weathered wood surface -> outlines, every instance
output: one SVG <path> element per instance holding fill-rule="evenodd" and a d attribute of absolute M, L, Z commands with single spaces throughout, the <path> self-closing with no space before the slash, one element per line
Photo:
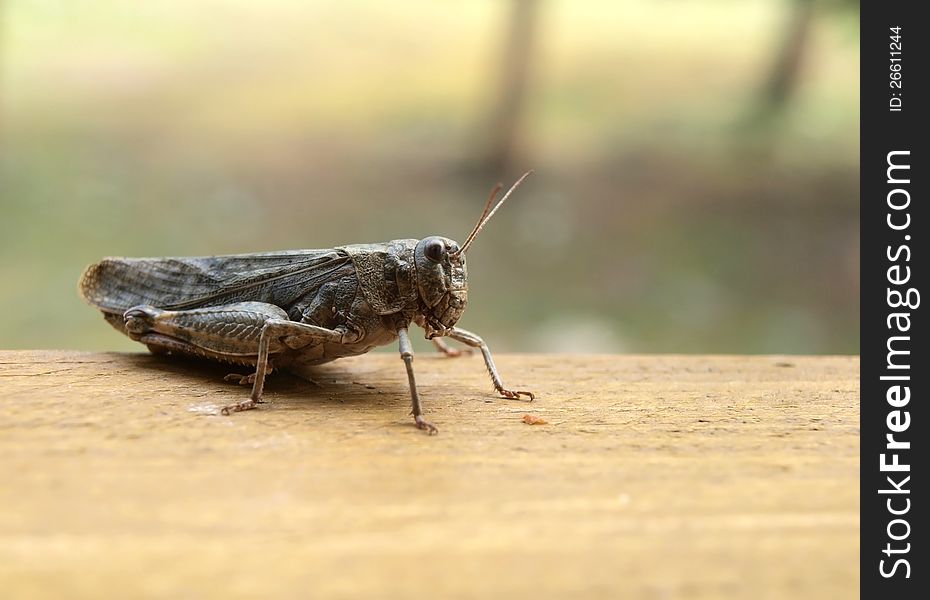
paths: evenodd
<path fill-rule="evenodd" d="M 739 598 L 850 598 L 858 596 L 858 359 L 849 357 L 499 356 L 505 381 L 540 393 L 534 404 L 498 399 L 491 393 L 480 359 L 419 355 L 415 364 L 428 414 L 441 431 L 430 438 L 411 425 L 403 364 L 394 354 L 372 354 L 317 369 L 318 386 L 282 373 L 271 376 L 263 408 L 223 418 L 215 408 L 244 397 L 249 390 L 220 381 L 227 368 L 137 354 L 42 352 L 0 352 L 0 456 L 0 589 L 4 598 L 483 597 Z M 521 418 L 528 413 L 548 420 L 546 425 L 526 425 Z"/>

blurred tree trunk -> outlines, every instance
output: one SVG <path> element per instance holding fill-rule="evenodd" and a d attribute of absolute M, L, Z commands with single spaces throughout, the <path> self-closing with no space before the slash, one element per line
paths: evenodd
<path fill-rule="evenodd" d="M 806 52 L 808 47 L 813 13 L 814 0 L 789 0 L 792 6 L 773 60 L 772 65 L 765 80 L 755 113 L 757 122 L 768 122 L 782 113 L 790 101 L 796 91 Z"/>
<path fill-rule="evenodd" d="M 484 151 L 485 155 L 479 161 L 483 169 L 496 176 L 504 175 L 513 164 L 521 117 L 523 112 L 526 87 L 533 51 L 539 12 L 539 0 L 512 0 L 512 5 L 499 63 L 500 67 L 500 81 L 495 91 L 497 98 L 491 110 L 488 123 L 487 145 Z"/>

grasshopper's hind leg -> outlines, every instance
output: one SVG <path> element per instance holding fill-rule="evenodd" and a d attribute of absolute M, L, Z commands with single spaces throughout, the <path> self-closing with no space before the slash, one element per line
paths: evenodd
<path fill-rule="evenodd" d="M 126 329 L 132 339 L 164 349 L 240 364 L 255 364 L 256 370 L 251 376 L 253 388 L 249 400 L 222 408 L 224 414 L 251 409 L 261 402 L 265 377 L 270 369 L 271 355 L 302 348 L 313 343 L 354 341 L 357 334 L 339 330 L 332 330 L 288 320 L 285 310 L 272 304 L 253 302 L 247 302 L 183 311 L 168 311 L 149 306 L 139 306 L 129 309 L 124 315 Z"/>

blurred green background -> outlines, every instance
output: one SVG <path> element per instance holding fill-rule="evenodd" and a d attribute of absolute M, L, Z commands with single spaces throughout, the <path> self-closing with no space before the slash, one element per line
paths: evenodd
<path fill-rule="evenodd" d="M 495 218 L 469 253 L 470 304 L 460 324 L 483 335 L 496 350 L 548 351 L 858 353 L 858 148 L 858 4 L 836 0 L 484 0 L 449 2 L 166 0 L 158 2 L 0 0 L 0 348 L 141 349 L 111 329 L 75 292 L 82 268 L 103 256 L 197 255 L 315 247 L 439 234 L 462 240 L 474 224 L 491 187 L 531 167 L 537 171 Z"/>

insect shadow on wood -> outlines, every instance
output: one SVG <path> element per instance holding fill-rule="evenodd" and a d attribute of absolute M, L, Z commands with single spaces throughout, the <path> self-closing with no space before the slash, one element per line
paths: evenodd
<path fill-rule="evenodd" d="M 519 178 L 495 205 L 501 185 L 494 187 L 477 223 L 462 244 L 441 236 L 319 249 L 202 257 L 136 258 L 106 258 L 86 269 L 79 283 L 80 295 L 102 312 L 106 321 L 130 338 L 146 345 L 151 352 L 193 356 L 256 368 L 250 375 L 229 374 L 226 380 L 253 385 L 249 398 L 221 409 L 224 414 L 255 408 L 261 402 L 266 375 L 275 369 L 294 369 L 367 353 L 373 348 L 397 342 L 408 377 L 415 426 L 434 435 L 438 429 L 424 418 L 413 368 L 414 356 L 408 332 L 411 322 L 421 327 L 439 350 L 451 357 L 462 353 L 442 341 L 447 337 L 480 350 L 495 390 L 505 398 L 534 400 L 534 393 L 505 387 L 486 342 L 477 335 L 456 326 L 466 307 L 468 286 L 465 254 L 486 224 L 532 171 Z"/>

